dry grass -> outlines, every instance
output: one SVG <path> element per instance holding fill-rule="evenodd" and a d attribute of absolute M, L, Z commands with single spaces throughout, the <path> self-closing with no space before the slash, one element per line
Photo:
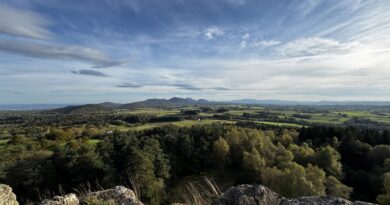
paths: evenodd
<path fill-rule="evenodd" d="M 137 199 L 141 199 L 141 191 L 140 184 L 141 184 L 137 176 L 133 175 L 134 174 L 129 174 L 129 181 L 133 191 Z"/>
<path fill-rule="evenodd" d="M 93 190 L 92 189 L 90 183 L 85 183 L 87 184 L 83 184 L 74 189 L 80 201 L 80 204 L 87 205 L 116 205 L 117 203 L 113 200 L 113 196 L 105 195 L 104 196 L 100 195 L 99 197 L 91 195 L 90 194 L 91 192 L 102 191 L 105 189 L 98 184 L 96 186 L 98 187 Z"/>
<path fill-rule="evenodd" d="M 182 198 L 185 204 L 188 205 L 210 205 L 213 200 L 221 195 L 221 192 L 217 184 L 212 180 L 206 177 L 205 176 L 203 181 L 199 183 L 189 183 L 181 194 L 182 194 Z"/>

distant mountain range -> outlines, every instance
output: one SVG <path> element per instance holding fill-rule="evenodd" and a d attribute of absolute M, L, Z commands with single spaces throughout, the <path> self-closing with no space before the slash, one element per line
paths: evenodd
<path fill-rule="evenodd" d="M 196 100 L 189 98 L 179 98 L 175 97 L 167 100 L 165 99 L 150 99 L 143 101 L 125 104 L 121 104 L 117 103 L 107 102 L 96 104 L 91 104 L 72 106 L 67 106 L 62 108 L 54 109 L 45 112 L 53 113 L 66 114 L 82 114 L 95 113 L 113 110 L 114 109 L 126 109 L 149 108 L 160 108 L 164 109 L 173 108 L 183 107 L 191 105 L 207 105 L 215 103 L 210 101 L 199 99 L 201 100 Z"/>
<path fill-rule="evenodd" d="M 175 97 L 167 100 L 165 99 L 150 99 L 143 101 L 126 104 L 120 105 L 119 108 L 126 109 L 147 108 L 171 108 L 182 107 L 192 105 L 201 105 L 212 104 L 216 102 L 213 102 L 201 99 L 199 100 L 195 100 L 191 98 L 181 98 Z"/>
<path fill-rule="evenodd" d="M 229 104 L 246 105 L 264 105 L 287 106 L 301 105 L 312 106 L 390 106 L 390 101 L 320 101 L 316 102 L 298 101 L 270 100 L 246 99 L 227 101 L 210 101 L 202 99 L 197 100 L 190 98 L 182 98 L 174 97 L 170 99 L 148 99 L 144 101 L 122 104 L 118 103 L 106 102 L 97 104 L 75 105 L 68 106 L 63 104 L 14 104 L 16 105 L 8 104 L 0 105 L 0 110 L 31 110 L 35 109 L 48 110 L 51 112 L 66 114 L 75 113 L 87 113 L 107 111 L 114 109 L 126 109 L 149 108 L 175 108 L 193 105 L 225 105 Z"/>
<path fill-rule="evenodd" d="M 345 106 L 349 105 L 354 106 L 354 105 L 369 106 L 390 106 L 390 101 L 315 101 L 311 102 L 307 101 L 295 101 L 273 100 L 265 100 L 247 99 L 243 99 L 241 100 L 226 101 L 225 103 L 236 104 L 257 105 L 280 105 L 289 106 L 296 105 L 300 105 L 327 106 L 325 105 L 330 106 L 345 105 Z"/>
<path fill-rule="evenodd" d="M 64 107 L 70 105 L 68 104 L 0 104 L 0 110 L 31 110 L 48 109 L 52 109 Z"/>

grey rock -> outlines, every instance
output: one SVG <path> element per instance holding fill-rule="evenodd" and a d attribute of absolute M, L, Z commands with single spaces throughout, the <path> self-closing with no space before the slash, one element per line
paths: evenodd
<path fill-rule="evenodd" d="M 307 204 L 314 205 L 352 205 L 353 203 L 345 199 L 337 197 L 329 196 L 321 196 L 317 197 L 302 197 L 291 199 L 285 199 L 279 204 L 282 205 L 309 205 Z"/>
<path fill-rule="evenodd" d="M 224 193 L 215 201 L 214 200 L 213 205 L 376 205 L 371 203 L 363 202 L 358 201 L 354 202 L 338 197 L 330 196 L 325 196 L 303 197 L 289 199 L 285 198 L 266 187 L 261 185 L 239 185 L 241 186 L 231 187 Z"/>
<path fill-rule="evenodd" d="M 364 202 L 360 201 L 356 201 L 352 204 L 355 205 L 377 205 L 373 203 Z"/>
<path fill-rule="evenodd" d="M 3 184 L 0 184 L 0 205 L 17 205 L 19 204 L 17 200 L 16 201 L 16 196 L 13 192 L 11 187 L 7 185 Z"/>
<path fill-rule="evenodd" d="M 213 205 L 271 205 L 278 204 L 284 199 L 283 197 L 264 186 L 258 185 L 259 186 L 247 185 L 239 185 L 241 186 L 232 187 L 228 189 L 225 193 L 221 195 L 221 197 L 214 202 Z"/>
<path fill-rule="evenodd" d="M 39 205 L 79 205 L 79 201 L 75 194 L 72 193 L 64 196 L 58 196 L 52 197 L 54 198 L 49 200 L 45 200 Z"/>
<path fill-rule="evenodd" d="M 134 192 L 133 191 L 122 186 L 117 186 L 114 188 L 96 192 L 92 192 L 88 194 L 87 194 L 86 198 L 93 199 L 100 201 L 109 201 L 119 205 L 143 205 L 143 203 L 138 200 Z"/>

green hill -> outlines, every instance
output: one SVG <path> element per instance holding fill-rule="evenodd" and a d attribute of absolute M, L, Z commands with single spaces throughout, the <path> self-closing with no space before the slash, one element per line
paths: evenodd
<path fill-rule="evenodd" d="M 104 107 L 100 105 L 94 104 L 85 104 L 87 105 L 73 106 L 69 106 L 62 108 L 52 110 L 48 111 L 52 113 L 67 114 L 89 114 L 107 111 L 111 110 L 110 108 Z"/>

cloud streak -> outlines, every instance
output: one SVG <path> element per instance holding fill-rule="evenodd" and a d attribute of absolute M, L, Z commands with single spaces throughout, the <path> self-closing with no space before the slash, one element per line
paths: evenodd
<path fill-rule="evenodd" d="M 91 70 L 80 70 L 78 71 L 72 71 L 70 72 L 74 74 L 85 75 L 93 76 L 102 77 L 109 77 L 109 76 L 99 71 Z"/>
<path fill-rule="evenodd" d="M 276 48 L 282 55 L 295 57 L 300 56 L 308 56 L 324 54 L 329 53 L 333 53 L 341 51 L 348 51 L 352 49 L 361 45 L 359 42 L 341 42 L 331 39 L 313 37 L 311 38 L 303 38 L 292 41 L 282 45 Z"/>
<path fill-rule="evenodd" d="M 230 90 L 229 88 L 221 87 L 199 87 L 192 84 L 184 83 L 148 83 L 144 84 L 128 83 L 125 83 L 118 85 L 115 87 L 122 88 L 140 88 L 148 86 L 155 87 L 171 87 L 183 90 L 191 91 L 195 91 L 212 90 L 225 91 Z"/>
<path fill-rule="evenodd" d="M 0 4 L 0 32 L 6 34 L 14 36 L 18 36 L 30 38 L 43 39 L 48 39 L 53 35 L 47 28 L 50 23 L 42 16 L 34 12 L 26 10 L 20 9 L 15 8 Z"/>
<path fill-rule="evenodd" d="M 116 66 L 122 64 L 121 62 L 109 59 L 105 54 L 98 50 L 90 48 L 78 46 L 61 45 L 47 44 L 35 43 L 27 41 L 4 40 L 0 40 L 0 51 L 11 53 L 28 57 L 43 59 L 58 60 L 72 60 L 83 61 L 92 63 L 94 68 L 100 68 Z"/>

